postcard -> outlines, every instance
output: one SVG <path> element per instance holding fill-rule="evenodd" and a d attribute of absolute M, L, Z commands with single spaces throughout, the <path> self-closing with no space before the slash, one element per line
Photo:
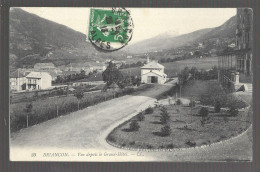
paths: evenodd
<path fill-rule="evenodd" d="M 253 110 L 252 98 L 253 67 L 253 11 L 249 8 L 137 8 L 109 7 L 103 8 L 69 7 L 11 7 L 9 19 L 9 49 L 10 127 L 10 161 L 37 161 L 128 162 L 140 161 L 201 162 L 253 161 L 253 146 L 252 128 Z"/>

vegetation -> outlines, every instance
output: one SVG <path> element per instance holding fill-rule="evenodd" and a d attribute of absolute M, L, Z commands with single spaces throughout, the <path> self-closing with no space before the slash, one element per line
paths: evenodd
<path fill-rule="evenodd" d="M 238 115 L 234 116 L 229 115 L 229 111 L 222 111 L 218 113 L 210 111 L 206 108 L 201 107 L 198 103 L 193 108 L 193 113 L 198 115 L 190 115 L 190 108 L 183 106 L 178 106 L 179 113 L 176 113 L 176 106 L 165 106 L 166 109 L 170 118 L 166 124 L 162 124 L 160 121 L 162 110 L 162 106 L 153 108 L 153 113 L 149 115 L 146 115 L 144 121 L 137 123 L 140 127 L 137 132 L 125 132 L 125 128 L 129 129 L 129 122 L 138 119 L 135 117 L 127 121 L 116 128 L 108 135 L 115 139 L 112 143 L 119 145 L 123 143 L 128 147 L 143 149 L 151 148 L 152 149 L 167 149 L 199 146 L 216 142 L 230 138 L 246 130 L 250 125 L 252 120 L 248 117 L 253 114 L 245 112 L 238 112 Z M 205 124 L 215 124 L 213 125 L 208 125 L 205 128 Z M 205 121 L 202 121 L 204 117 Z"/>
<path fill-rule="evenodd" d="M 120 84 L 123 80 L 124 79 L 122 74 L 117 67 L 116 64 L 111 61 L 110 61 L 106 69 L 102 74 L 103 80 L 108 86 L 112 84 L 112 83 L 116 83 L 118 85 L 122 85 Z"/>
<path fill-rule="evenodd" d="M 207 108 L 203 107 L 202 107 L 199 112 L 199 114 L 202 118 L 201 122 L 201 126 L 205 126 L 204 125 L 208 119 L 208 115 L 209 113 Z"/>
<path fill-rule="evenodd" d="M 140 127 L 137 121 L 135 120 L 131 121 L 131 122 L 129 126 L 129 130 L 132 131 L 138 131 Z"/>
<path fill-rule="evenodd" d="M 86 76 L 86 72 L 83 70 L 81 70 L 80 73 L 71 74 L 67 75 L 61 75 L 57 76 L 56 80 L 52 83 L 54 84 L 58 84 L 62 83 L 62 84 L 70 82 L 77 81 L 84 79 L 87 79 L 91 77 L 97 73 L 97 71 L 96 70 L 92 72 L 89 72 Z"/>
<path fill-rule="evenodd" d="M 80 106 L 80 101 L 84 96 L 84 92 L 82 88 L 83 87 L 77 87 L 77 88 L 74 93 L 74 96 L 77 98 L 78 102 L 78 111 L 80 109 L 79 104 Z"/>
<path fill-rule="evenodd" d="M 165 123 L 169 122 L 170 117 L 166 107 L 164 106 L 163 105 L 160 109 L 161 111 L 160 116 L 161 114 L 160 118 L 160 122 L 163 124 L 167 124 Z"/>
<path fill-rule="evenodd" d="M 147 107 L 149 108 L 145 109 L 145 114 L 152 114 L 154 110 L 153 109 L 152 107 Z"/>
<path fill-rule="evenodd" d="M 221 109 L 221 103 L 218 101 L 216 101 L 215 104 L 214 109 L 216 113 L 219 113 Z"/>
<path fill-rule="evenodd" d="M 171 129 L 169 125 L 166 125 L 162 127 L 161 130 L 161 135 L 164 136 L 169 136 L 171 133 Z"/>
<path fill-rule="evenodd" d="M 143 113 L 144 112 L 140 112 L 137 116 L 137 120 L 140 121 L 144 121 L 145 117 Z"/>
<path fill-rule="evenodd" d="M 103 92 L 88 93 L 87 96 L 83 96 L 79 102 L 76 96 L 66 96 L 51 98 L 41 99 L 37 99 L 29 104 L 33 106 L 31 113 L 28 113 L 31 111 L 24 110 L 26 106 L 26 102 L 15 103 L 10 105 L 10 126 L 11 132 L 13 132 L 21 129 L 27 127 L 27 115 L 28 117 L 28 126 L 31 126 L 62 115 L 65 115 L 78 110 L 78 107 L 82 108 L 82 109 L 95 104 L 114 98 L 114 92 L 108 90 L 105 95 Z M 139 92 L 153 87 L 153 85 L 142 85 L 134 89 L 128 88 L 116 91 L 116 97 Z"/>

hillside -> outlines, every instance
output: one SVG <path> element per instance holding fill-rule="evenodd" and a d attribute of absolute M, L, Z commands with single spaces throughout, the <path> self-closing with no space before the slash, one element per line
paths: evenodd
<path fill-rule="evenodd" d="M 62 65 L 67 64 L 71 61 L 76 62 L 95 60 L 103 61 L 107 54 L 97 51 L 90 42 L 86 42 L 86 36 L 82 33 L 73 30 L 65 26 L 42 18 L 36 15 L 26 12 L 19 8 L 12 8 L 10 11 L 10 16 L 9 20 L 10 28 L 9 33 L 10 31 L 10 65 L 11 69 L 24 66 L 31 66 L 38 62 L 52 62 L 56 65 Z M 118 54 L 114 53 L 115 57 Z"/>
<path fill-rule="evenodd" d="M 212 44 L 216 43 L 217 39 L 220 42 L 231 42 L 235 40 L 236 18 L 237 17 L 233 16 L 221 26 L 214 28 L 210 28 L 198 30 L 194 32 L 182 35 L 169 37 L 167 35 L 165 36 L 159 36 L 139 42 L 133 45 L 129 46 L 129 49 L 131 53 L 144 53 L 157 50 L 157 51 L 177 48 L 182 46 L 198 44 L 200 42 L 202 42 Z"/>

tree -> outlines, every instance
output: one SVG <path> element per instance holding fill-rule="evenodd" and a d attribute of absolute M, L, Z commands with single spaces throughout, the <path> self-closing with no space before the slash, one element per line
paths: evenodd
<path fill-rule="evenodd" d="M 29 104 L 27 104 L 24 110 L 24 111 L 26 114 L 26 125 L 28 129 L 29 123 L 29 117 L 32 113 L 32 109 L 33 107 L 31 103 Z"/>
<path fill-rule="evenodd" d="M 132 131 L 138 131 L 140 127 L 137 121 L 135 120 L 131 122 L 129 126 L 130 127 L 129 130 Z"/>
<path fill-rule="evenodd" d="M 160 121 L 162 124 L 166 124 L 169 120 L 170 118 L 169 114 L 167 110 L 167 108 L 165 108 L 164 106 L 160 108 L 161 111 L 160 116 L 161 114 Z"/>
<path fill-rule="evenodd" d="M 103 80 L 108 86 L 115 82 L 115 83 L 119 85 L 119 83 L 123 81 L 123 79 L 124 79 L 122 74 L 117 67 L 116 64 L 115 64 L 110 61 L 108 67 L 106 69 L 102 74 Z"/>
<path fill-rule="evenodd" d="M 215 112 L 218 113 L 219 113 L 221 109 L 221 105 L 219 101 L 216 101 L 214 107 Z"/>
<path fill-rule="evenodd" d="M 169 136 L 171 133 L 171 129 L 169 125 L 166 125 L 161 128 L 161 132 L 162 136 Z"/>
<path fill-rule="evenodd" d="M 190 70 L 190 72 L 194 80 L 196 79 L 196 76 L 198 72 L 198 69 L 196 67 L 192 67 Z"/>
<path fill-rule="evenodd" d="M 83 70 L 81 70 L 79 76 L 80 74 L 79 79 L 84 79 L 86 76 L 86 72 Z"/>
<path fill-rule="evenodd" d="M 84 97 L 84 91 L 82 87 L 77 87 L 77 88 L 74 93 L 74 95 L 78 100 L 78 111 L 79 109 L 80 100 Z"/>
<path fill-rule="evenodd" d="M 206 121 L 207 121 L 208 113 L 208 109 L 206 107 L 202 107 L 199 112 L 200 116 L 202 117 L 201 124 L 203 127 Z"/>

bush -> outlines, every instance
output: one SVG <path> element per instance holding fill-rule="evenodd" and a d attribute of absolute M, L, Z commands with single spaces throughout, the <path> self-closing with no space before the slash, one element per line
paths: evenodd
<path fill-rule="evenodd" d="M 177 105 L 182 105 L 182 102 L 179 98 L 176 102 Z"/>
<path fill-rule="evenodd" d="M 185 144 L 191 147 L 195 147 L 196 146 L 196 142 L 191 141 L 187 141 Z"/>
<path fill-rule="evenodd" d="M 154 147 L 152 145 L 148 144 L 146 145 L 148 149 L 152 149 Z"/>
<path fill-rule="evenodd" d="M 170 144 L 169 144 L 165 147 L 168 149 L 173 149 L 175 146 L 176 145 Z"/>
<path fill-rule="evenodd" d="M 208 116 L 208 109 L 206 107 L 202 107 L 199 112 L 200 116 L 202 116 L 204 118 Z"/>
<path fill-rule="evenodd" d="M 108 141 L 112 142 L 116 142 L 115 138 L 113 136 L 109 135 L 107 138 Z"/>
<path fill-rule="evenodd" d="M 140 127 L 137 121 L 135 120 L 131 122 L 130 125 L 129 130 L 132 131 L 138 131 Z"/>
<path fill-rule="evenodd" d="M 190 100 L 189 106 L 191 107 L 195 107 L 195 101 L 193 99 L 191 102 Z"/>
<path fill-rule="evenodd" d="M 167 123 L 169 121 L 170 117 L 168 113 L 167 108 L 165 108 L 164 106 L 160 108 L 161 111 L 160 116 L 161 114 L 160 118 L 160 122 L 163 124 Z"/>
<path fill-rule="evenodd" d="M 149 107 L 145 110 L 145 114 L 152 114 L 154 111 L 155 110 L 151 107 Z"/>
<path fill-rule="evenodd" d="M 169 136 L 171 133 L 171 129 L 169 125 L 165 125 L 165 126 L 161 128 L 161 132 L 162 136 Z"/>
<path fill-rule="evenodd" d="M 143 121 L 145 118 L 144 114 L 141 112 L 137 115 L 137 120 L 139 121 Z"/>
<path fill-rule="evenodd" d="M 236 107 L 231 107 L 229 111 L 230 115 L 233 116 L 237 116 L 238 114 L 238 109 L 234 108 Z"/>
<path fill-rule="evenodd" d="M 206 124 L 208 113 L 208 109 L 204 107 L 202 107 L 199 112 L 199 114 L 200 114 L 202 118 L 201 122 L 201 126 L 204 126 L 205 122 Z"/>
<path fill-rule="evenodd" d="M 215 104 L 214 109 L 216 113 L 219 113 L 221 109 L 221 105 L 219 101 L 218 100 Z"/>

